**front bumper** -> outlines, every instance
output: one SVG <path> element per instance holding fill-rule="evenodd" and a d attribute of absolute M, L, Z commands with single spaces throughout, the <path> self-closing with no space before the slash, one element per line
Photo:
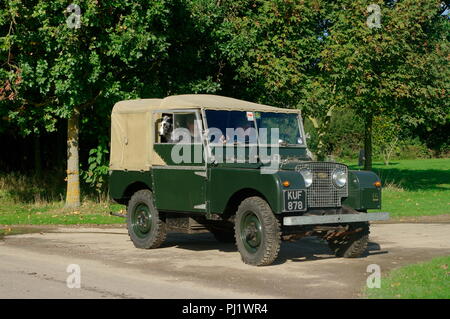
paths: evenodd
<path fill-rule="evenodd" d="M 306 216 L 289 216 L 283 218 L 283 225 L 288 226 L 306 225 L 329 224 L 334 224 L 371 221 L 384 220 L 389 219 L 389 213 L 385 212 L 380 213 L 368 213 L 346 214 L 323 215 L 317 216 L 312 215 Z"/>

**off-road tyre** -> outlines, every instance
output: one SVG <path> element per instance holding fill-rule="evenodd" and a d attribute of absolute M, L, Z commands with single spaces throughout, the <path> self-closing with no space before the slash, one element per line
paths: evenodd
<path fill-rule="evenodd" d="M 140 190 L 133 194 L 128 204 L 127 211 L 127 223 L 128 233 L 135 247 L 145 249 L 150 249 L 157 248 L 165 241 L 167 234 L 167 229 L 165 221 L 154 205 L 152 192 L 149 190 Z M 146 214 L 148 219 L 146 221 L 145 219 Z"/>
<path fill-rule="evenodd" d="M 354 229 L 361 228 L 363 229 L 358 232 L 339 238 L 328 241 L 328 247 L 332 250 L 336 257 L 352 258 L 356 258 L 361 256 L 366 252 L 369 240 L 369 223 L 362 223 L 360 224 L 350 226 Z"/>
<path fill-rule="evenodd" d="M 266 201 L 260 197 L 254 196 L 246 199 L 242 201 L 238 208 L 235 219 L 235 236 L 236 244 L 241 256 L 242 261 L 247 264 L 257 266 L 264 266 L 272 264 L 277 257 L 280 249 L 281 241 L 281 237 L 280 224 Z"/>

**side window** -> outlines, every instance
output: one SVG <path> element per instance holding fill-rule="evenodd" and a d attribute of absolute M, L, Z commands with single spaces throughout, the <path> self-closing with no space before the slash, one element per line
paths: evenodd
<path fill-rule="evenodd" d="M 173 131 L 173 114 L 167 113 L 163 113 L 160 118 L 157 119 L 155 123 L 156 134 L 155 135 L 155 142 L 158 143 L 169 143 L 171 142 L 171 138 Z"/>
<path fill-rule="evenodd" d="M 201 124 L 197 120 L 196 113 L 192 112 L 176 112 L 172 113 L 163 113 L 156 123 L 157 133 L 156 143 L 201 143 Z"/>
<path fill-rule="evenodd" d="M 172 138 L 175 142 L 186 143 L 201 143 L 200 132 L 197 122 L 196 124 L 196 113 L 174 113 L 174 130 Z"/>

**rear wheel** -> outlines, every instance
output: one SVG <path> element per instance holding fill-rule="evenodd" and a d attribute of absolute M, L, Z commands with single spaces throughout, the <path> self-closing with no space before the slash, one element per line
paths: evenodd
<path fill-rule="evenodd" d="M 160 214 L 154 206 L 152 192 L 149 190 L 140 190 L 133 195 L 128 203 L 127 214 L 127 226 L 129 235 L 135 247 L 147 249 L 156 248 L 160 246 L 165 240 L 167 233 L 165 221 L 161 218 Z"/>
<path fill-rule="evenodd" d="M 258 266 L 270 265 L 277 258 L 280 247 L 281 239 L 280 224 L 266 201 L 259 197 L 251 197 L 244 200 L 240 205 L 236 214 L 235 223 L 235 234 L 236 244 L 241 255 L 243 262 L 247 264 Z"/>
<path fill-rule="evenodd" d="M 335 239 L 329 240 L 328 243 L 329 247 L 337 257 L 352 258 L 360 257 L 363 253 L 364 254 L 367 248 L 369 239 L 369 224 L 367 223 L 360 224 L 351 226 L 351 229 L 358 230 L 360 231 Z"/>

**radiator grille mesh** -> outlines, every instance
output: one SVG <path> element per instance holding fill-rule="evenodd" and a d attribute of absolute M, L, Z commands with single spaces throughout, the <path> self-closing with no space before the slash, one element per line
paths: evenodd
<path fill-rule="evenodd" d="M 334 185 L 332 178 L 333 171 L 338 168 L 343 170 L 348 175 L 348 167 L 342 164 L 323 162 L 306 162 L 308 163 L 303 163 L 296 166 L 297 171 L 303 168 L 309 168 L 313 173 L 313 181 L 311 185 L 307 190 L 307 204 L 309 208 L 340 207 L 342 197 L 348 197 L 348 182 L 343 188 L 339 188 Z"/>

